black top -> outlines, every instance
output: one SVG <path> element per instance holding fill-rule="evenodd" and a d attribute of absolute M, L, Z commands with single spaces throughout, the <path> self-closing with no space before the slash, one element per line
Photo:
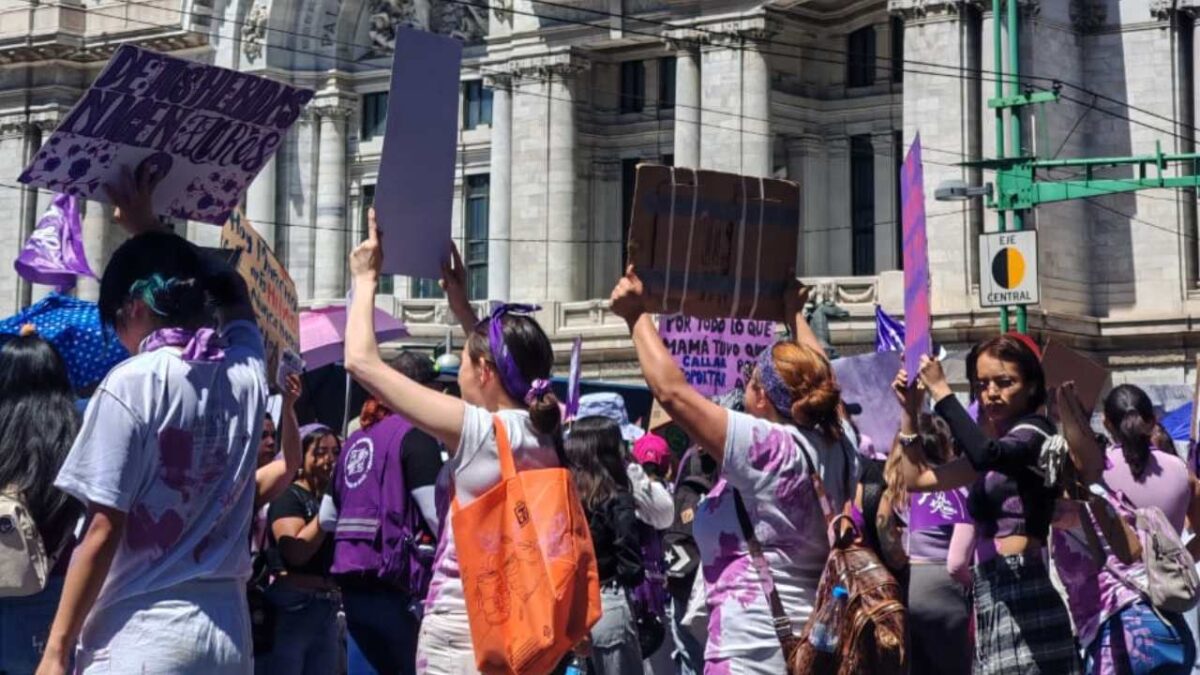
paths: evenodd
<path fill-rule="evenodd" d="M 285 492 L 270 503 L 268 514 L 269 545 L 273 552 L 271 557 L 273 565 L 278 569 L 282 569 L 294 573 L 327 576 L 331 567 L 334 553 L 334 538 L 327 534 L 319 549 L 304 565 L 292 566 L 287 563 L 278 548 L 278 544 L 272 526 L 277 519 L 290 517 L 301 518 L 307 523 L 318 515 L 320 504 L 319 498 L 294 482 Z"/>
<path fill-rule="evenodd" d="M 422 487 L 434 486 L 443 463 L 441 444 L 432 436 L 419 429 L 413 428 L 405 434 L 401 443 L 401 453 L 406 489 L 410 492 Z"/>
<path fill-rule="evenodd" d="M 596 554 L 600 585 L 615 583 L 628 589 L 636 586 L 643 580 L 645 572 L 638 533 L 638 524 L 632 495 L 622 490 L 604 502 L 595 510 L 587 513 L 589 525 Z"/>
<path fill-rule="evenodd" d="M 980 529 L 980 536 L 989 538 L 1022 535 L 1045 540 L 1049 533 L 1057 492 L 1055 487 L 1045 487 L 1043 476 L 1038 469 L 1038 460 L 1046 437 L 1056 433 L 1053 423 L 1041 415 L 1033 414 L 1018 419 L 1007 434 L 998 439 L 988 438 L 971 418 L 955 396 L 947 396 L 935 405 L 936 412 L 947 421 L 955 439 L 974 468 L 982 475 L 972 487 L 968 500 L 968 508 Z"/>

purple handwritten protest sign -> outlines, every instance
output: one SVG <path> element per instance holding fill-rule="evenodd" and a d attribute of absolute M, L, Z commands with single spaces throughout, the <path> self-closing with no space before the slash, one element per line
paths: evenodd
<path fill-rule="evenodd" d="M 21 277 L 32 283 L 54 286 L 62 291 L 74 286 L 77 276 L 96 278 L 87 261 L 82 238 L 82 226 L 78 200 L 70 195 L 58 194 L 38 222 L 14 263 L 14 267 Z"/>
<path fill-rule="evenodd" d="M 915 382 L 922 356 L 932 352 L 928 253 L 920 137 L 918 133 L 907 155 L 901 170 L 902 217 L 905 306 L 905 368 L 909 375 L 910 383 Z"/>
<path fill-rule="evenodd" d="M 741 376 L 743 368 L 754 362 L 762 351 L 774 342 L 774 322 L 743 319 L 702 319 L 695 317 L 677 315 L 660 317 L 659 333 L 668 349 L 692 386 L 704 396 L 716 396 L 744 386 Z"/>
<path fill-rule="evenodd" d="M 136 168 L 143 160 L 150 159 L 148 169 L 161 177 L 160 187 L 155 191 L 154 210 L 159 214 L 223 225 L 237 206 L 249 184 L 281 144 L 284 136 L 314 93 L 258 76 L 201 63 L 184 60 L 126 44 L 119 47 L 95 81 L 41 148 L 19 178 L 20 182 L 83 198 L 108 201 L 104 185 L 116 182 L 123 170 Z"/>
<path fill-rule="evenodd" d="M 931 529 L 947 525 L 973 522 L 966 509 L 966 488 L 942 492 L 914 493 L 910 495 L 909 528 L 913 531 Z"/>
<path fill-rule="evenodd" d="M 385 134 L 377 185 L 387 187 L 376 192 L 375 201 L 377 218 L 382 234 L 383 272 L 429 278 L 440 278 L 442 262 L 449 256 L 456 152 L 459 84 L 462 43 L 456 39 L 416 30 L 397 28 Z"/>

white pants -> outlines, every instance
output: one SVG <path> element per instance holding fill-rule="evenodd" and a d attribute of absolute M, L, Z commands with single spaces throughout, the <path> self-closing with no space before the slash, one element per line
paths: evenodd
<path fill-rule="evenodd" d="M 463 613 L 428 613 L 424 615 L 418 638 L 416 667 L 418 675 L 478 675 L 476 666 L 467 614 Z"/>
<path fill-rule="evenodd" d="M 120 601 L 89 616 L 85 624 L 77 655 L 77 672 L 86 675 L 118 674 L 140 675 L 148 673 L 179 675 L 250 675 L 253 671 L 251 632 L 244 584 L 234 581 L 214 581 L 189 583 Z"/>

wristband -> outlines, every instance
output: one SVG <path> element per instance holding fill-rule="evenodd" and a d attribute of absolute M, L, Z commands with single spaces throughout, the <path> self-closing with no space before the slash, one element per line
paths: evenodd
<path fill-rule="evenodd" d="M 912 434 L 898 433 L 897 438 L 898 441 L 902 447 L 909 447 L 915 444 L 919 438 L 919 434 Z"/>

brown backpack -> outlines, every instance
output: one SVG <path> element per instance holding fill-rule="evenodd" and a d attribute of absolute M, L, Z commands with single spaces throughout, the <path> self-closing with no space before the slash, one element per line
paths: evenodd
<path fill-rule="evenodd" d="M 906 612 L 899 584 L 874 551 L 863 544 L 860 534 L 850 518 L 843 515 L 835 518 L 833 526 L 839 529 L 817 591 L 817 604 L 788 661 L 789 674 L 796 675 L 820 674 L 839 675 L 900 675 L 907 672 L 907 656 L 905 652 Z M 844 586 L 850 594 L 841 622 L 837 653 L 831 654 L 820 653 L 807 641 L 815 619 L 832 597 L 833 587 L 837 585 Z"/>

